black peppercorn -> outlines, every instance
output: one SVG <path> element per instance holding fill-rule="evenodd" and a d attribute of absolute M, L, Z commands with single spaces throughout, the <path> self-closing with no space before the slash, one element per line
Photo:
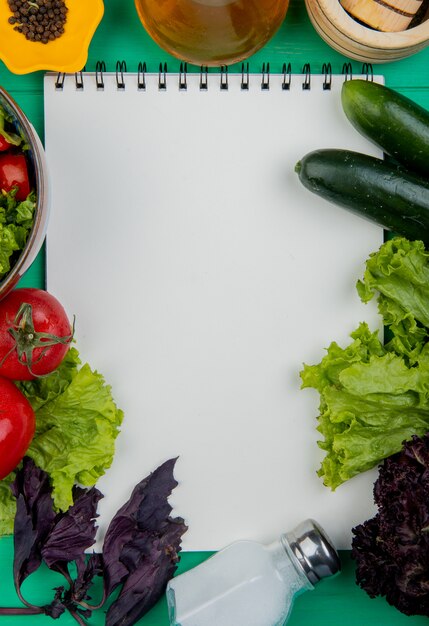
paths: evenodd
<path fill-rule="evenodd" d="M 67 7 L 64 0 L 8 0 L 9 8 L 12 14 L 8 19 L 8 23 L 12 25 L 14 29 L 23 34 L 30 41 L 39 41 L 45 44 L 56 39 L 64 33 L 64 28 L 67 18 Z"/>

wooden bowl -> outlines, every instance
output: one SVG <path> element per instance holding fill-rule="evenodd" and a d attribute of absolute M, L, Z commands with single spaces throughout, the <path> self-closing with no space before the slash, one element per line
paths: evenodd
<path fill-rule="evenodd" d="M 383 63 L 404 58 L 421 50 L 429 44 L 429 15 L 427 14 L 419 25 L 400 32 L 382 32 L 365 26 L 354 19 L 345 11 L 338 0 L 305 0 L 309 17 L 318 34 L 332 47 L 345 56 L 362 61 L 376 63 Z"/>

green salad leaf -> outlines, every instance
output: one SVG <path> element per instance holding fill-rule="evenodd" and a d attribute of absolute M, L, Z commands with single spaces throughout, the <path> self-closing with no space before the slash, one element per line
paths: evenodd
<path fill-rule="evenodd" d="M 14 478 L 14 473 L 12 473 L 3 480 L 0 481 L 0 535 L 9 534 L 13 533 L 13 521 L 15 516 L 16 506 L 16 502 L 12 495 L 10 488 L 10 486 Z"/>
<path fill-rule="evenodd" d="M 0 104 L 0 136 L 4 137 L 9 143 L 15 146 L 19 146 L 22 142 L 22 138 L 13 131 L 14 124 L 14 120 L 12 116 L 7 113 L 4 108 Z M 10 126 L 10 130 L 5 129 L 7 124 Z"/>
<path fill-rule="evenodd" d="M 389 348 L 400 354 L 412 363 L 417 356 L 427 340 L 429 324 L 429 252 L 425 250 L 424 244 L 420 241 L 409 241 L 404 238 L 396 238 L 385 243 L 378 252 L 371 255 L 367 262 L 363 280 L 357 282 L 358 293 L 364 302 L 369 302 L 377 293 L 379 311 L 383 318 L 384 324 L 390 329 L 391 341 Z"/>
<path fill-rule="evenodd" d="M 302 387 L 312 387 L 318 390 L 320 397 L 318 430 L 324 438 L 318 444 L 326 453 L 319 472 L 325 484 L 333 489 L 357 474 L 373 467 L 389 456 L 399 451 L 403 443 L 415 434 L 421 436 L 429 430 L 429 255 L 421 241 L 411 242 L 403 238 L 395 238 L 382 245 L 379 251 L 371 255 L 367 262 L 363 280 L 357 283 L 358 292 L 364 303 L 377 295 L 379 311 L 389 334 L 389 340 L 383 344 L 377 331 L 373 333 L 364 322 L 351 335 L 352 341 L 345 349 L 332 342 L 322 360 L 318 365 L 305 365 L 301 373 Z"/>
<path fill-rule="evenodd" d="M 23 202 L 16 199 L 17 188 L 9 192 L 1 191 L 0 196 L 0 279 L 4 277 L 10 270 L 16 256 L 24 247 L 26 243 L 34 221 L 34 215 L 36 208 L 36 196 L 34 190 Z"/>
<path fill-rule="evenodd" d="M 81 484 L 87 487 L 93 486 L 111 464 L 113 459 L 115 443 L 123 417 L 122 411 L 118 409 L 112 397 L 110 388 L 98 372 L 91 370 L 88 364 L 82 365 L 76 348 L 71 348 L 59 368 L 48 376 L 29 381 L 18 383 L 19 387 L 30 401 L 36 413 L 36 434 L 27 453 L 39 467 L 50 475 L 53 487 L 54 505 L 60 510 L 67 510 L 73 501 L 72 490 L 74 484 Z M 13 474 L 4 481 L 0 481 L 0 534 L 11 534 L 15 510 L 10 492 L 7 484 L 13 479 Z"/>

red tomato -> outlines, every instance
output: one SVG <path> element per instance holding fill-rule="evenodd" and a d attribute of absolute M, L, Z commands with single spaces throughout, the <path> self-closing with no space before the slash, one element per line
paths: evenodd
<path fill-rule="evenodd" d="M 13 144 L 10 144 L 0 133 L 0 152 L 2 152 L 8 150 L 11 146 Z"/>
<path fill-rule="evenodd" d="M 69 320 L 64 309 L 55 297 L 43 290 L 32 288 L 21 288 L 13 291 L 0 301 L 0 375 L 14 380 L 30 380 L 47 374 L 56 369 L 63 359 L 70 345 L 73 335 Z"/>
<path fill-rule="evenodd" d="M 2 479 L 15 469 L 27 451 L 35 432 L 35 414 L 28 400 L 18 389 L 12 381 L 6 379 L 0 378 L 0 479 Z"/>
<path fill-rule="evenodd" d="M 7 192 L 12 190 L 15 187 L 19 187 L 15 197 L 21 201 L 26 199 L 31 190 L 29 180 L 26 158 L 23 154 L 11 154 L 7 153 L 0 156 L 0 188 Z"/>

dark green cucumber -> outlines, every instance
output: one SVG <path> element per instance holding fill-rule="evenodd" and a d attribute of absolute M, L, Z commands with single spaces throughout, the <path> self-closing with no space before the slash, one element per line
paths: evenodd
<path fill-rule="evenodd" d="M 356 79 L 343 82 L 341 97 L 343 109 L 348 119 L 357 130 L 406 167 L 419 174 L 429 179 L 429 112 L 410 99 L 383 85 L 367 80 Z"/>
<path fill-rule="evenodd" d="M 400 166 L 389 164 L 380 159 L 348 150 L 332 149 L 320 149 L 305 155 L 297 164 L 295 169 L 303 185 L 312 192 L 328 200 L 378 224 L 384 228 L 412 240 L 422 240 L 429 245 L 429 183 Z"/>

